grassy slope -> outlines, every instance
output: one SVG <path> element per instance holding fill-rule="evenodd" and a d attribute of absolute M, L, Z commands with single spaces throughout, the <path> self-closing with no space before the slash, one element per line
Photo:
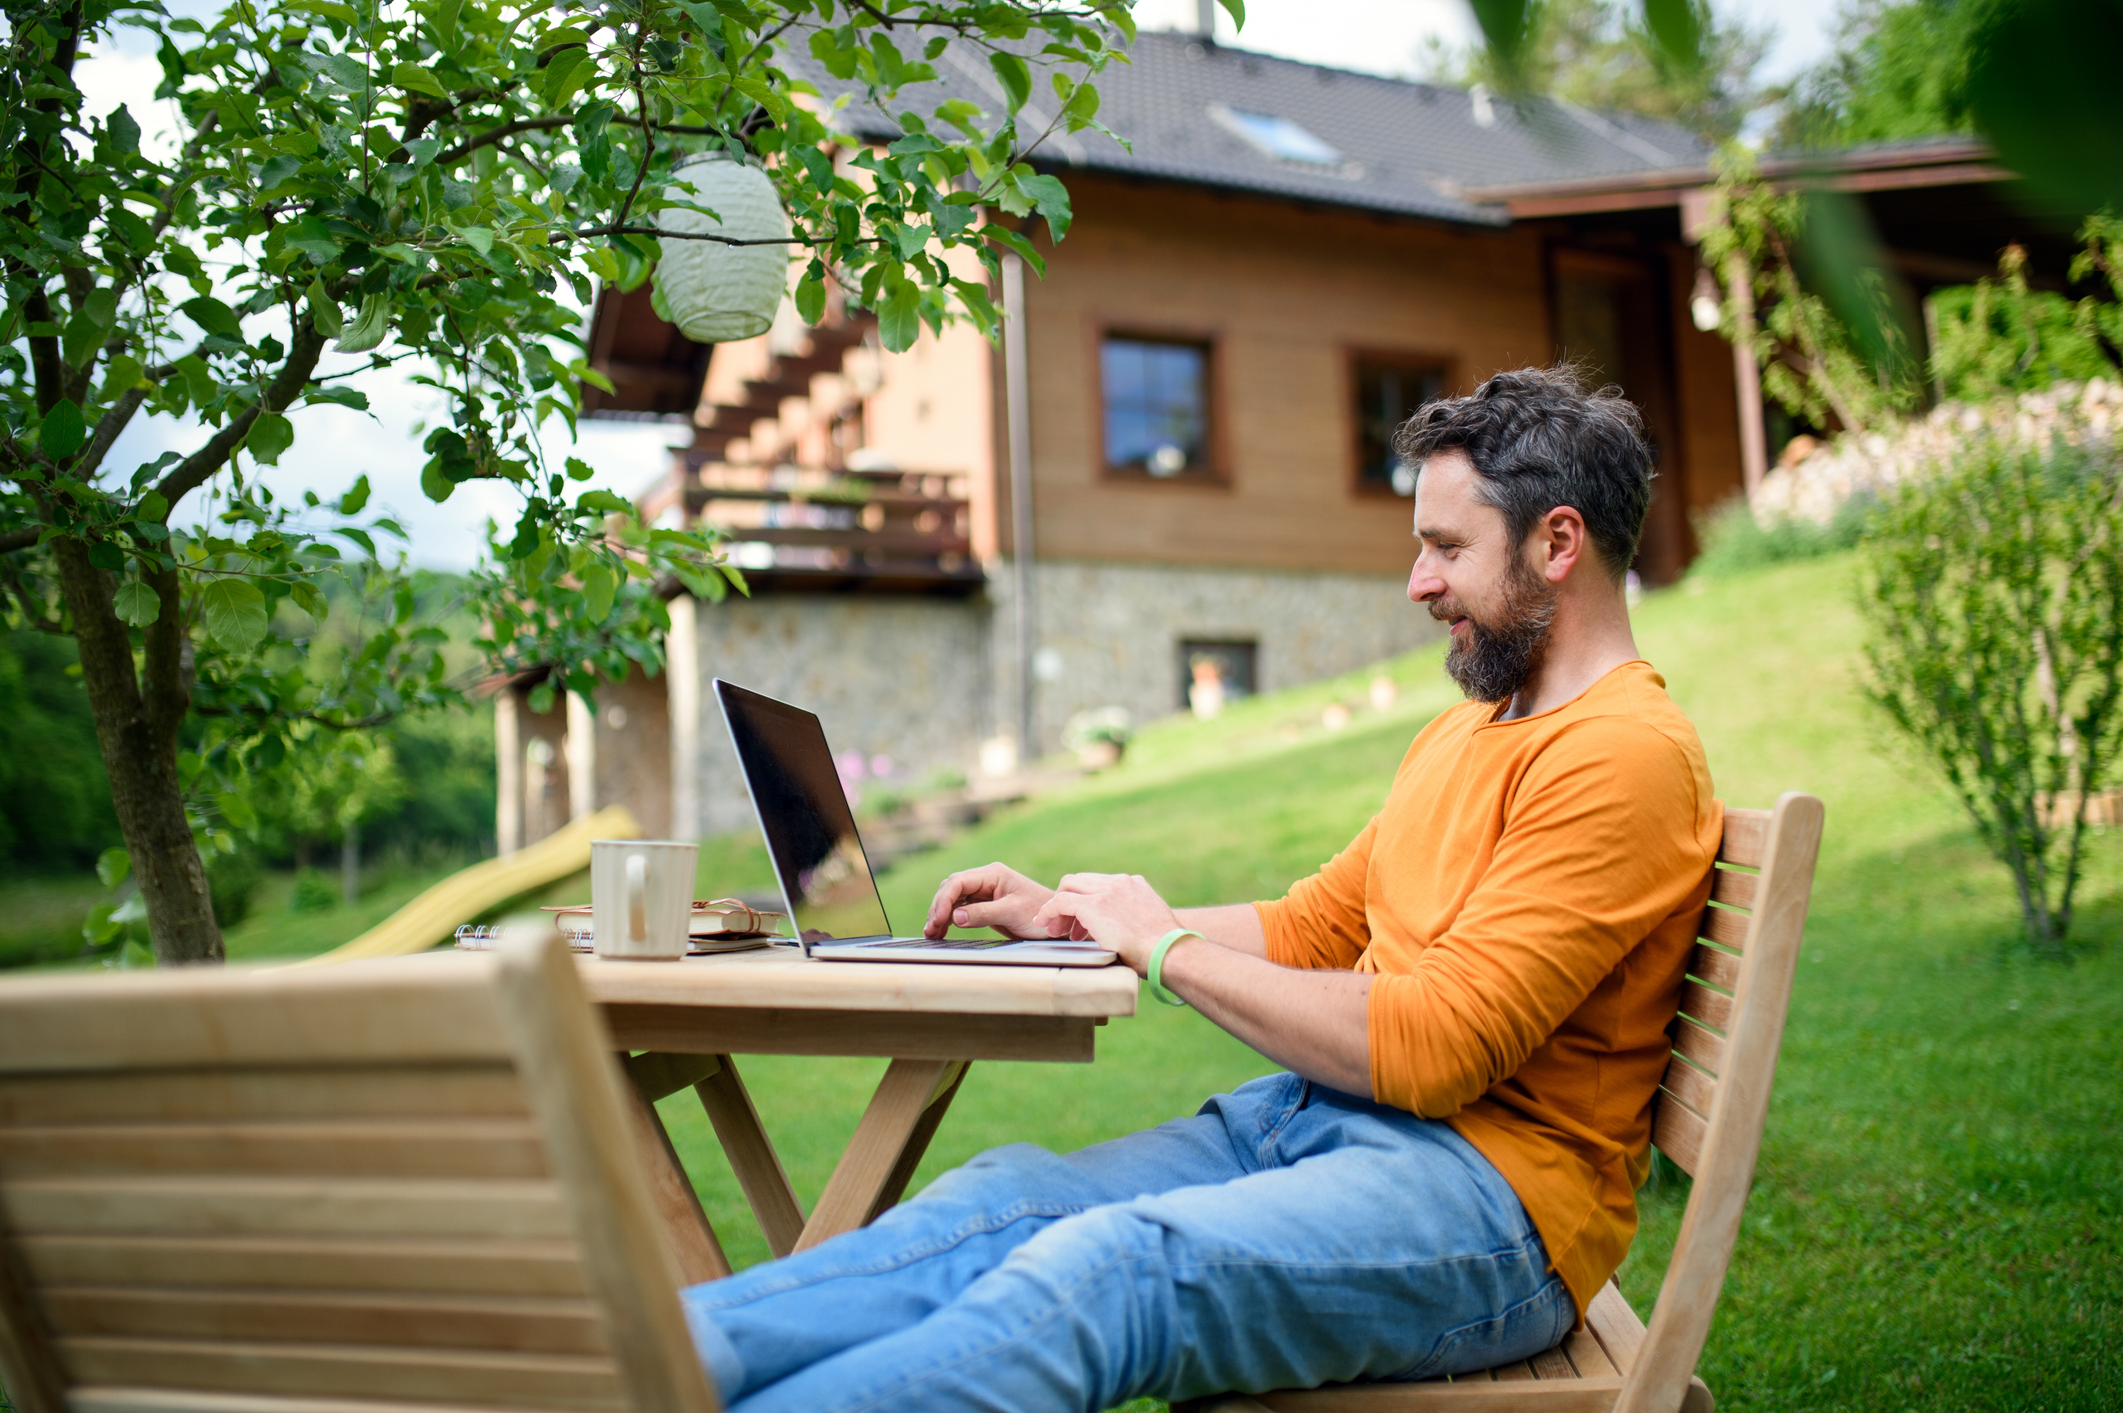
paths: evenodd
<path fill-rule="evenodd" d="M 1760 1175 L 1702 1371 L 1725 1408 L 2099 1409 L 2123 1404 L 2123 1281 L 2114 1226 L 2123 1204 L 2123 963 L 2123 837 L 2097 840 L 2083 935 L 2107 945 L 2069 970 L 2038 967 L 2004 954 L 2014 921 L 2007 877 L 1981 852 L 1951 802 L 1884 733 L 1857 696 L 1848 560 L 1837 558 L 1688 587 L 1649 599 L 1637 612 L 1640 644 L 1700 728 L 1723 797 L 1764 806 L 1782 789 L 1809 789 L 1827 800 L 1830 826 Z M 1000 857 L 1047 878 L 1069 868 L 1140 870 L 1183 904 L 1272 894 L 1332 854 L 1375 808 L 1413 729 L 1452 696 L 1427 652 L 1392 664 L 1405 689 L 1394 711 L 1361 714 L 1338 735 L 1317 727 L 1320 704 L 1362 696 L 1362 677 L 1257 701 L 1215 724 L 1170 723 L 1146 735 L 1123 770 L 993 820 L 947 849 L 905 861 L 883 880 L 894 921 L 911 924 L 943 871 Z M 1155 1007 L 1103 1031 L 1094 1067 L 976 1066 L 920 1177 L 990 1145 L 1024 1139 L 1065 1149 L 1191 1110 L 1202 1094 L 1264 1071 L 1267 1064 L 1193 1015 Z M 772 1121 L 802 1197 L 818 1192 L 879 1065 L 753 1059 L 749 1075 Z M 667 1105 L 717 1224 L 740 1263 L 764 1254 L 696 1110 Z M 1623 1276 L 1624 1289 L 1648 1313 L 1686 1194 L 1671 1184 L 1644 1195 L 1645 1227 Z M 752 886 L 764 865 L 754 847 L 730 843 L 716 857 L 734 886 Z"/>

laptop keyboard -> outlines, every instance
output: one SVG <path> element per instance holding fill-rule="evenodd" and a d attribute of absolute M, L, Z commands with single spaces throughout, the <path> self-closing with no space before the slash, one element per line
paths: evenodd
<path fill-rule="evenodd" d="M 895 948 L 918 947 L 945 949 L 982 950 L 1010 944 L 1011 939 L 889 939 L 859 944 L 864 947 L 891 947 Z"/>

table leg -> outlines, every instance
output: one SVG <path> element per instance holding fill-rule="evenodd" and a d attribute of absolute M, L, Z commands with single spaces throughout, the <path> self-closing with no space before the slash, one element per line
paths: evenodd
<path fill-rule="evenodd" d="M 693 1086 L 710 1120 L 722 1148 L 776 1258 L 794 1251 L 805 1226 L 805 1217 L 781 1163 L 766 1134 L 757 1111 L 731 1057 L 715 1056 L 716 1069 L 695 1082 Z"/>
<path fill-rule="evenodd" d="M 898 1200 L 964 1077 L 968 1062 L 896 1059 L 891 1063 L 794 1247 L 804 1250 L 840 1233 L 868 1223 Z"/>
<path fill-rule="evenodd" d="M 629 1076 L 637 1081 L 628 1087 L 628 1125 L 666 1240 L 685 1284 L 691 1285 L 728 1276 L 732 1270 L 653 1104 L 653 1081 L 644 1087 L 632 1062 L 628 1063 Z M 641 1056 L 637 1059 L 652 1060 L 695 1057 Z"/>

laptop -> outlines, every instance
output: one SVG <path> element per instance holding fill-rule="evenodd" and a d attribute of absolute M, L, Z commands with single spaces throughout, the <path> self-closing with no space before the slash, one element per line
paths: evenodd
<path fill-rule="evenodd" d="M 940 939 L 894 936 L 821 723 L 812 713 L 717 678 L 713 687 L 740 763 L 799 944 L 807 957 L 834 961 L 935 962 L 1094 967 L 1114 963 L 1117 954 L 1092 942 L 974 938 Z"/>

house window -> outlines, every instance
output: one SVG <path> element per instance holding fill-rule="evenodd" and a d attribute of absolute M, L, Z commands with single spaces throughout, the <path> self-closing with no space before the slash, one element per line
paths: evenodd
<path fill-rule="evenodd" d="M 1417 408 L 1443 395 L 1447 370 L 1440 361 L 1361 357 L 1356 358 L 1354 382 L 1359 488 L 1381 490 L 1412 497 L 1415 487 L 1415 468 L 1403 464 L 1392 448 L 1394 433 Z"/>
<path fill-rule="evenodd" d="M 1182 640 L 1179 644 L 1179 708 L 1205 720 L 1220 714 L 1223 708 L 1257 691 L 1257 644 L 1252 641 L 1211 640 Z"/>
<path fill-rule="evenodd" d="M 1100 350 L 1104 452 L 1108 471 L 1146 474 L 1159 479 L 1210 473 L 1209 346 L 1200 343 L 1152 340 L 1124 335 L 1104 338 Z"/>

